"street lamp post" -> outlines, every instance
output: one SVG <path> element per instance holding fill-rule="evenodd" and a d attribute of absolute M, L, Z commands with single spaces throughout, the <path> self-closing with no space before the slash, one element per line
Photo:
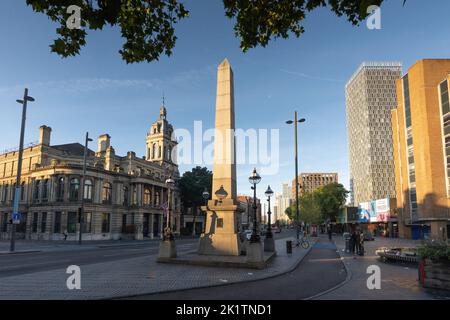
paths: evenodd
<path fill-rule="evenodd" d="M 270 199 L 274 192 L 272 190 L 269 185 L 266 191 L 265 192 L 266 197 L 267 195 L 268 209 L 267 213 L 268 219 L 268 223 L 265 240 L 264 241 L 264 251 L 268 251 L 271 252 L 275 251 L 275 245 L 272 232 L 271 223 L 271 214 Z"/>
<path fill-rule="evenodd" d="M 207 212 L 208 206 L 208 202 L 210 195 L 206 188 L 205 188 L 202 194 L 202 198 L 204 199 L 205 203 L 205 210 L 206 208 L 204 215 L 203 228 L 203 232 L 201 233 L 205 233 L 206 229 Z M 193 227 L 195 231 L 195 224 Z"/>
<path fill-rule="evenodd" d="M 164 231 L 163 240 L 166 241 L 174 241 L 174 238 L 173 233 L 171 227 L 171 212 L 172 208 L 171 204 L 172 190 L 171 190 L 175 182 L 170 176 L 166 181 L 166 182 L 168 189 L 168 201 L 167 210 L 166 223 L 166 227 Z"/>
<path fill-rule="evenodd" d="M 18 160 L 17 171 L 16 184 L 14 193 L 13 208 L 11 231 L 10 252 L 15 252 L 15 239 L 16 225 L 21 221 L 18 218 L 19 196 L 20 190 L 20 185 L 22 165 L 23 151 L 24 138 L 26 117 L 27 105 L 27 101 L 32 102 L 36 100 L 32 97 L 28 95 L 28 88 L 25 88 L 24 93 L 23 100 L 15 100 L 23 106 L 22 113 L 21 129 L 20 138 Z"/>
<path fill-rule="evenodd" d="M 167 261 L 167 259 L 175 258 L 177 255 L 175 243 L 174 236 L 171 229 L 171 214 L 172 206 L 171 202 L 172 194 L 172 188 L 175 184 L 175 181 L 170 177 L 166 180 L 166 184 L 168 188 L 168 200 L 166 222 L 166 226 L 164 230 L 163 237 L 160 243 L 158 261 Z"/>
<path fill-rule="evenodd" d="M 253 231 L 250 240 L 251 243 L 255 243 L 260 241 L 260 239 L 259 235 L 257 231 L 257 217 L 256 190 L 256 186 L 261 180 L 261 178 L 257 172 L 255 167 L 252 173 L 253 174 L 249 177 L 249 181 L 251 185 L 252 183 L 252 188 L 254 192 L 253 199 Z"/>
<path fill-rule="evenodd" d="M 85 145 L 84 149 L 83 162 L 83 168 L 82 181 L 81 186 L 82 184 L 81 196 L 80 215 L 79 219 L 80 223 L 79 240 L 79 245 L 83 244 L 82 243 L 82 237 L 84 218 L 84 205 L 85 193 L 84 195 L 85 189 L 85 178 L 86 174 L 87 158 L 88 142 L 93 141 L 93 140 L 89 138 L 89 134 L 90 133 L 86 132 Z"/>
<path fill-rule="evenodd" d="M 299 242 L 300 231 L 299 226 L 299 192 L 298 171 L 298 140 L 297 127 L 297 123 L 302 123 L 306 121 L 304 118 L 297 120 L 297 113 L 295 110 L 294 115 L 294 121 L 290 120 L 285 122 L 288 124 L 294 124 L 295 138 L 295 181 L 296 187 L 295 185 L 296 195 L 296 234 L 297 242 Z"/>

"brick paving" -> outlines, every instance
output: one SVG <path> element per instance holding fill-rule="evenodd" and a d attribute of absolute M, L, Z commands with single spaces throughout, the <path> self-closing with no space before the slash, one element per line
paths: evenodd
<path fill-rule="evenodd" d="M 220 268 L 178 265 L 158 264 L 155 255 L 149 255 L 117 261 L 84 265 L 80 265 L 81 271 L 81 290 L 68 290 L 65 282 L 69 276 L 64 269 L 23 274 L 19 276 L 0 277 L 0 299 L 103 299 L 170 291 L 191 288 L 205 287 L 272 277 L 293 270 L 309 250 L 294 247 L 292 255 L 286 254 L 285 239 L 276 240 L 277 257 L 273 259 L 265 270 L 255 270 L 232 268 Z M 196 248 L 196 244 L 186 244 L 177 249 L 181 252 L 189 252 Z"/>

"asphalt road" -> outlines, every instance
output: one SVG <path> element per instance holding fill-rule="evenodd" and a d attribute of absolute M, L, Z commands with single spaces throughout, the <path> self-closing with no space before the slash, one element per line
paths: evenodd
<path fill-rule="evenodd" d="M 346 279 L 346 272 L 344 266 L 337 253 L 335 245 L 326 239 L 321 238 L 295 270 L 287 274 L 268 279 L 245 283 L 246 284 L 239 283 L 222 286 L 199 289 L 193 289 L 168 293 L 161 293 L 130 298 L 136 300 L 245 300 L 295 300 L 304 299 L 312 296 L 334 287 Z"/>
<path fill-rule="evenodd" d="M 154 256 L 158 254 L 159 246 L 159 241 L 153 241 L 129 243 L 125 245 L 118 241 L 116 245 L 109 242 L 107 246 L 103 246 L 100 240 L 97 246 L 90 244 L 84 248 L 52 251 L 46 251 L 25 253 L 9 254 L 0 255 L 0 278 L 4 277 L 57 269 L 64 268 L 72 264 L 80 266 L 103 262 L 114 261 L 143 256 Z M 197 249 L 198 242 L 198 238 L 190 239 L 176 239 L 177 249 L 178 252 L 185 252 Z M 283 232 L 275 235 L 275 239 L 289 237 L 295 234 L 293 230 L 284 230 Z"/>

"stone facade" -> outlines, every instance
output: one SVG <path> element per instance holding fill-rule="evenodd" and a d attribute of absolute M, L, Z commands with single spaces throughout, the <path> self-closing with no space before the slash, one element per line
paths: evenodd
<path fill-rule="evenodd" d="M 17 238 L 37 240 L 62 240 L 67 233 L 67 240 L 78 240 L 80 228 L 79 221 L 79 211 L 82 195 L 84 198 L 83 239 L 88 240 L 121 239 L 141 239 L 160 237 L 163 229 L 164 211 L 168 201 L 168 190 L 165 181 L 170 175 L 175 179 L 179 178 L 178 167 L 170 154 L 176 143 L 171 137 L 173 129 L 166 120 L 166 108 L 162 106 L 160 120 L 154 123 L 147 137 L 147 146 L 154 143 L 167 151 L 154 158 L 148 155 L 139 159 L 134 152 L 128 152 L 126 156 L 118 156 L 110 144 L 110 136 L 106 134 L 99 137 L 97 151 L 88 150 L 86 177 L 83 189 L 82 182 L 84 145 L 77 143 L 58 145 L 50 145 L 51 128 L 46 126 L 40 127 L 38 144 L 25 148 L 23 155 L 23 163 L 19 199 L 19 211 L 21 215 L 21 223 L 16 226 Z M 11 217 L 17 168 L 18 152 L 12 151 L 0 155 L 0 239 L 10 239 Z M 172 223 L 175 233 L 179 233 L 181 202 L 176 186 L 172 193 Z M 154 132 L 154 128 L 161 129 Z"/>
<path fill-rule="evenodd" d="M 397 81 L 397 108 L 392 111 L 392 128 L 394 139 L 394 151 L 397 203 L 397 209 L 399 216 L 399 237 L 406 237 L 421 238 L 428 234 L 431 238 L 444 240 L 449 238 L 450 216 L 450 204 L 448 183 L 450 155 L 450 112 L 448 99 L 450 66 L 450 59 L 428 59 L 419 61 L 410 68 L 407 74 Z"/>

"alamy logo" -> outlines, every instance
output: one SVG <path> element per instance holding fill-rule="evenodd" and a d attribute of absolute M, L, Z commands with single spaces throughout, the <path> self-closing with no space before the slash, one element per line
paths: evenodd
<path fill-rule="evenodd" d="M 375 5 L 372 5 L 367 8 L 367 12 L 369 15 L 367 19 L 366 25 L 369 30 L 380 30 L 381 28 L 381 8 Z"/>
<path fill-rule="evenodd" d="M 377 290 L 381 289 L 381 270 L 379 266 L 375 265 L 370 265 L 369 267 L 368 265 L 366 272 L 367 274 L 371 274 L 368 278 L 366 284 L 368 289 L 371 290 L 377 289 Z"/>
<path fill-rule="evenodd" d="M 66 13 L 71 14 L 69 17 L 66 22 L 66 25 L 68 29 L 81 29 L 81 9 L 79 6 L 75 5 L 71 5 L 67 8 Z"/>
<path fill-rule="evenodd" d="M 78 289 L 77 290 L 81 289 L 81 270 L 79 266 L 75 265 L 71 265 L 66 269 L 66 273 L 71 275 L 67 278 L 66 284 L 67 288 L 70 290 Z"/>

